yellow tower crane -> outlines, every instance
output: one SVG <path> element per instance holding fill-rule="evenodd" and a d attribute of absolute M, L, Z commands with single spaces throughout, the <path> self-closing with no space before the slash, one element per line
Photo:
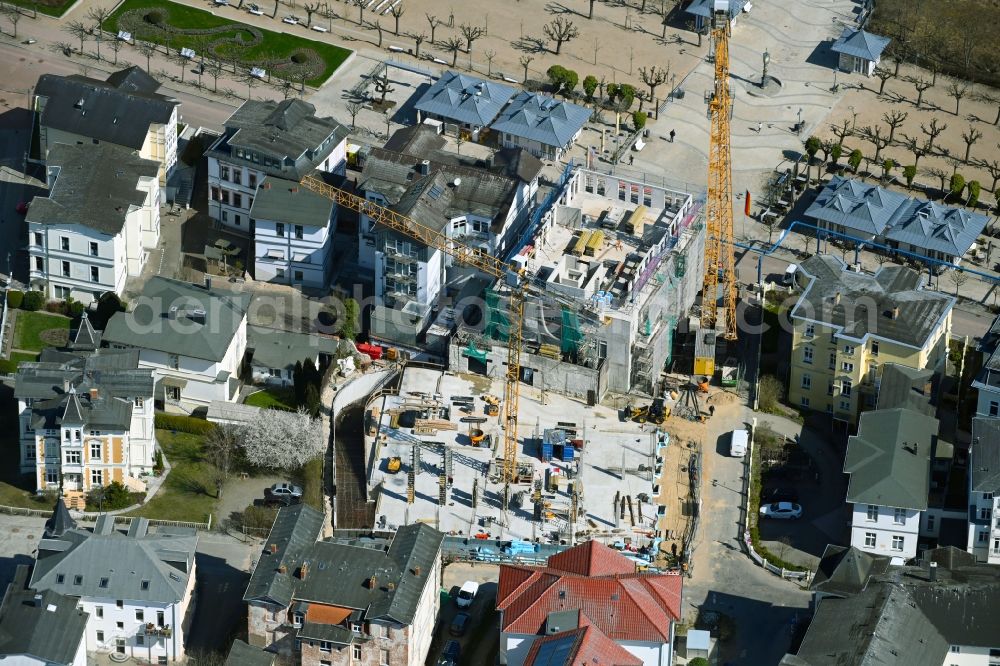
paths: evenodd
<path fill-rule="evenodd" d="M 720 274 L 723 287 L 722 299 L 725 310 L 725 340 L 737 339 L 737 325 L 736 312 L 737 290 L 735 268 L 731 152 L 730 112 L 732 103 L 729 85 L 729 55 L 730 13 L 728 0 L 713 0 L 712 25 L 711 36 L 715 51 L 714 93 L 710 104 L 711 122 L 707 206 L 707 221 L 701 323 L 702 330 L 717 330 L 717 297 Z"/>
<path fill-rule="evenodd" d="M 399 213 L 349 192 L 332 186 L 313 176 L 306 176 L 301 182 L 302 186 L 333 201 L 338 205 L 367 216 L 373 221 L 447 254 L 465 265 L 473 267 L 498 280 L 505 281 L 511 287 L 510 308 L 510 331 L 508 335 L 504 409 L 504 441 L 502 478 L 506 484 L 515 483 L 517 478 L 517 430 L 519 394 L 520 355 L 523 339 L 523 322 L 525 294 L 520 274 L 501 260 L 478 249 L 461 244 L 442 233 Z"/>

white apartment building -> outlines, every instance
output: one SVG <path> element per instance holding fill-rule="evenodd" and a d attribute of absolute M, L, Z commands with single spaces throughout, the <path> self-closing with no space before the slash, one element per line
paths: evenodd
<path fill-rule="evenodd" d="M 304 188 L 294 181 L 267 177 L 260 186 L 251 211 L 254 222 L 254 275 L 256 280 L 276 282 L 321 289 L 328 287 L 331 265 L 331 238 L 336 227 L 337 207 L 332 200 Z"/>
<path fill-rule="evenodd" d="M 979 416 L 973 420 L 973 435 L 969 455 L 969 519 L 967 551 L 975 556 L 977 561 L 1000 565 L 1000 419 Z"/>
<path fill-rule="evenodd" d="M 105 81 L 78 75 L 64 76 L 45 74 L 40 77 L 34 91 L 34 112 L 38 120 L 41 158 L 46 159 L 53 146 L 62 143 L 81 146 L 110 145 L 120 147 L 142 158 L 158 162 L 157 174 L 160 188 L 157 192 L 158 202 L 162 204 L 167 181 L 177 162 L 178 122 L 180 101 L 156 92 L 161 84 L 138 67 L 134 66 L 111 74 Z"/>
<path fill-rule="evenodd" d="M 938 421 L 932 417 L 906 408 L 892 408 L 861 413 L 858 435 L 849 438 L 844 470 L 850 477 L 846 501 L 852 505 L 851 545 L 866 552 L 909 560 L 916 556 L 923 511 L 927 511 L 932 447 L 938 431 Z"/>
<path fill-rule="evenodd" d="M 29 268 L 30 284 L 51 299 L 74 299 L 87 304 L 109 291 L 121 295 L 127 277 L 139 275 L 159 240 L 160 227 L 158 166 L 156 162 L 141 158 L 124 148 L 107 144 L 95 146 L 57 143 L 49 148 L 47 174 L 49 191 L 47 196 L 35 196 L 27 213 Z"/>
<path fill-rule="evenodd" d="M 88 616 L 85 638 L 88 652 L 115 653 L 148 663 L 163 664 L 181 661 L 185 656 L 185 636 L 189 628 L 189 609 L 195 585 L 195 551 L 198 539 L 194 529 L 170 528 L 168 532 L 149 533 L 146 518 L 132 518 L 127 533 L 116 530 L 114 515 L 102 514 L 91 531 L 77 527 L 60 500 L 41 540 L 30 584 L 34 589 L 51 590 L 77 599 L 78 605 Z"/>
<path fill-rule="evenodd" d="M 154 416 L 152 371 L 139 368 L 138 352 L 98 349 L 100 339 L 85 316 L 68 350 L 44 349 L 39 361 L 20 364 L 15 380 L 15 397 L 18 401 L 21 473 L 34 475 L 38 492 L 50 490 L 87 491 L 118 481 L 135 491 L 146 491 L 141 475 L 152 470 L 156 445 Z"/>
<path fill-rule="evenodd" d="M 297 99 L 278 101 L 247 100 L 225 123 L 223 133 L 206 152 L 208 166 L 209 216 L 225 227 L 254 235 L 256 222 L 251 213 L 259 185 L 269 176 L 297 182 L 314 170 L 342 175 L 346 167 L 346 138 L 349 131 L 333 119 L 317 117 L 313 105 Z"/>
<path fill-rule="evenodd" d="M 148 281 L 141 295 L 132 301 L 130 311 L 116 313 L 107 324 L 103 336 L 104 342 L 113 349 L 138 349 L 140 367 L 152 369 L 156 380 L 155 401 L 168 411 L 188 413 L 200 407 L 206 407 L 214 400 L 236 402 L 241 384 L 239 374 L 247 346 L 247 311 L 251 295 L 212 287 L 209 278 L 202 286 L 155 276 Z"/>

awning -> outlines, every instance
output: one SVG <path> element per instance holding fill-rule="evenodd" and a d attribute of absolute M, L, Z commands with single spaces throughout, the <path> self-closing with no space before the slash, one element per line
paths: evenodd
<path fill-rule="evenodd" d="M 165 376 L 161 378 L 161 383 L 165 386 L 180 388 L 186 388 L 187 380 L 171 376 Z"/>
<path fill-rule="evenodd" d="M 353 610 L 347 608 L 318 604 L 309 604 L 306 616 L 307 621 L 319 624 L 338 625 L 351 616 Z"/>

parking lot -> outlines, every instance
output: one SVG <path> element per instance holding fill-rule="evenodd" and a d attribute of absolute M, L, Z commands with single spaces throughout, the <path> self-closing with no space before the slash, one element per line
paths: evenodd
<path fill-rule="evenodd" d="M 461 646 L 461 664 L 493 664 L 499 645 L 499 614 L 495 611 L 499 566 L 494 564 L 460 562 L 447 565 L 443 571 L 441 610 L 427 663 L 435 663 L 449 640 L 457 640 Z M 467 581 L 479 582 L 479 590 L 471 606 L 466 609 L 459 609 L 454 601 L 460 588 Z M 463 636 L 454 636 L 449 632 L 456 615 L 461 611 L 469 613 L 470 619 Z"/>

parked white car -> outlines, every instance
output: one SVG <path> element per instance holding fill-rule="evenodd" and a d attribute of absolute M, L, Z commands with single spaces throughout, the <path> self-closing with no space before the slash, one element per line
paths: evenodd
<path fill-rule="evenodd" d="M 456 605 L 461 608 L 466 608 L 472 605 L 479 588 L 479 583 L 472 581 L 466 581 L 461 587 L 457 597 L 456 598 Z"/>
<path fill-rule="evenodd" d="M 788 502 L 775 502 L 760 507 L 760 514 L 762 518 L 783 519 L 799 519 L 802 515 L 802 508 L 799 504 Z"/>
<path fill-rule="evenodd" d="M 290 15 L 283 18 L 281 22 L 292 25 L 298 25 L 300 22 L 299 18 L 293 15 Z"/>
<path fill-rule="evenodd" d="M 260 16 L 264 14 L 263 10 L 256 4 L 250 4 L 248 7 L 248 12 L 253 15 Z"/>

